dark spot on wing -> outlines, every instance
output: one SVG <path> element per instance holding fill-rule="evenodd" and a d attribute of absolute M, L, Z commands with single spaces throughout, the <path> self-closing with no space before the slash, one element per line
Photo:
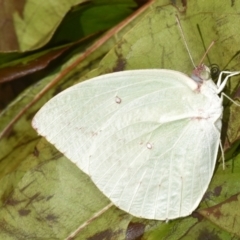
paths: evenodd
<path fill-rule="evenodd" d="M 92 138 L 93 137 L 98 135 L 98 132 L 96 132 L 92 131 L 91 134 Z"/>
<path fill-rule="evenodd" d="M 118 104 L 119 104 L 123 101 L 122 100 L 120 97 L 116 96 L 115 98 L 115 102 Z"/>

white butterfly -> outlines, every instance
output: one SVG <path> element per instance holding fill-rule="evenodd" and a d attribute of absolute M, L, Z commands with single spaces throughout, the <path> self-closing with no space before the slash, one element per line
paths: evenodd
<path fill-rule="evenodd" d="M 240 72 L 224 72 L 229 75 L 221 82 L 222 72 L 216 85 L 210 78 L 201 77 L 201 73 L 209 73 L 209 69 L 203 66 L 199 74 L 200 83 L 180 72 L 162 69 L 132 70 L 108 74 L 93 78 L 69 88 L 53 98 L 41 108 L 34 118 L 33 127 L 43 136 L 83 171 L 88 174 L 100 190 L 119 208 L 135 216 L 150 219 L 167 220 L 190 215 L 198 206 L 209 184 L 213 174 L 220 142 L 221 122 L 223 109 L 222 100 L 218 95 L 223 89 L 229 77 L 240 73 Z"/>

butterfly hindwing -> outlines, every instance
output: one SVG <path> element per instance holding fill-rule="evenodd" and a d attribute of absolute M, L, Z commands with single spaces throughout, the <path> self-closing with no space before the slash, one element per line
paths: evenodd
<path fill-rule="evenodd" d="M 198 111 L 207 108 L 209 104 L 209 99 L 198 91 L 198 84 L 182 73 L 170 70 L 134 70 L 121 72 L 100 76 L 76 85 L 64 91 L 53 98 L 38 112 L 33 121 L 33 125 L 41 135 L 53 144 L 83 171 L 88 174 L 101 191 L 118 207 L 136 216 L 153 219 L 171 219 L 188 215 L 197 207 L 210 181 L 215 164 L 219 143 L 220 130 L 210 121 L 198 117 Z"/>

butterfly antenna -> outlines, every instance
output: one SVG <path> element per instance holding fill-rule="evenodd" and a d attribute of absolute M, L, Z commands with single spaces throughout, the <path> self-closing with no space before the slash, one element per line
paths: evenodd
<path fill-rule="evenodd" d="M 176 20 L 178 24 L 178 26 L 180 30 L 181 36 L 182 34 L 183 41 L 185 45 L 187 51 L 191 61 L 195 69 L 196 67 L 196 66 L 193 60 L 192 56 L 188 47 L 186 39 L 184 34 L 183 31 L 180 21 L 178 15 L 176 15 Z"/>
<path fill-rule="evenodd" d="M 202 65 L 203 61 L 208 53 L 209 51 L 215 43 L 215 41 L 212 41 L 211 43 L 205 52 L 198 66 Z"/>

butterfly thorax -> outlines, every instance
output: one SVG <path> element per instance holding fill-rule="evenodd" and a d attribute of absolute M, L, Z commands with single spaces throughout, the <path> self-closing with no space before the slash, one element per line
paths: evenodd
<path fill-rule="evenodd" d="M 215 123 L 218 121 L 221 121 L 223 109 L 222 103 L 222 99 L 219 97 L 218 93 L 218 89 L 216 85 L 212 80 L 213 79 L 207 79 L 209 80 L 204 80 L 202 84 L 200 85 L 199 89 L 199 93 L 203 95 L 207 98 L 206 105 L 204 109 L 204 115 L 208 116 L 209 120 L 210 120 Z"/>

